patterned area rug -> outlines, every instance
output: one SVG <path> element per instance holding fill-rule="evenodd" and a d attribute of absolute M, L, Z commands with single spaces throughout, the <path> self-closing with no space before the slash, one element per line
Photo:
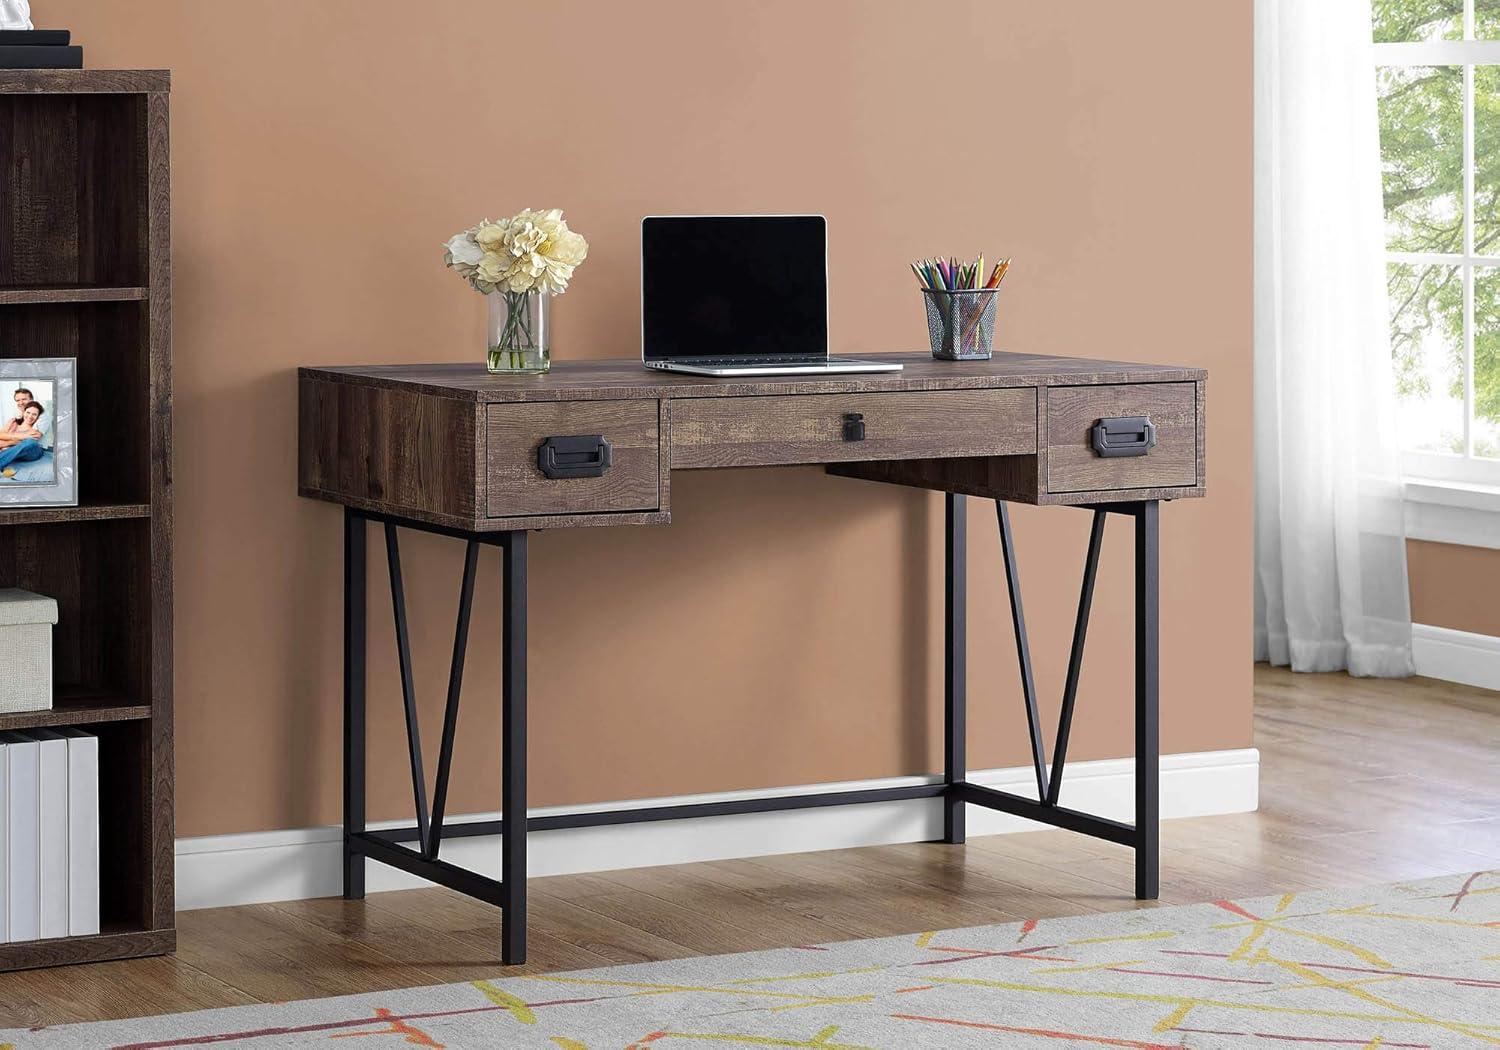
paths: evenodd
<path fill-rule="evenodd" d="M 327 999 L 1 1033 L 18 1050 L 64 1047 L 317 1047 L 374 1050 L 389 1046 L 587 1050 L 673 1050 L 743 1046 L 852 1050 L 879 1048 L 1287 1047 L 1439 1048 L 1500 1046 L 1500 871 L 1401 884 L 1037 921 L 572 972 L 543 974 Z"/>

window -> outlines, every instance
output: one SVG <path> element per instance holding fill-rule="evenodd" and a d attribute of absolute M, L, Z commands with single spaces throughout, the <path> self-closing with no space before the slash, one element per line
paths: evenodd
<path fill-rule="evenodd" d="M 1406 473 L 1416 477 L 1500 486 L 1500 0 L 1373 0 L 1392 347 Z"/>

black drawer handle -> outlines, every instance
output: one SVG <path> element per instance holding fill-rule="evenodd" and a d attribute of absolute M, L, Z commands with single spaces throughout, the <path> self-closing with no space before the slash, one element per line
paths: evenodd
<path fill-rule="evenodd" d="M 843 420 L 843 440 L 851 442 L 865 440 L 865 427 L 863 413 L 844 413 Z"/>
<path fill-rule="evenodd" d="M 599 478 L 611 467 L 612 449 L 610 442 L 600 435 L 578 436 L 555 436 L 546 438 L 538 448 L 537 459 L 539 470 L 549 479 Z"/>
<path fill-rule="evenodd" d="M 1101 418 L 1093 427 L 1091 433 L 1093 449 L 1102 457 L 1133 457 L 1146 455 L 1157 441 L 1156 426 L 1145 416 Z"/>

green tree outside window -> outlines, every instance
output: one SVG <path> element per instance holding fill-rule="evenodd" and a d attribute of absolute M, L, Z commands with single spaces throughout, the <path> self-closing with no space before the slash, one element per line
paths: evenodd
<path fill-rule="evenodd" d="M 1500 335 L 1500 270 L 1482 260 L 1500 253 L 1500 66 L 1472 64 L 1473 199 L 1465 209 L 1465 64 L 1436 65 L 1381 65 L 1376 71 L 1388 251 L 1402 254 L 1387 267 L 1392 347 L 1397 393 L 1408 405 L 1440 398 L 1462 403 L 1465 396 L 1465 250 L 1481 259 L 1472 266 L 1473 408 L 1473 454 L 1500 458 Z M 1375 42 L 1393 44 L 1464 40 L 1465 0 L 1373 0 Z M 1473 39 L 1500 39 L 1500 0 L 1472 0 Z M 1446 426 L 1425 448 L 1464 453 L 1463 420 L 1455 427 Z"/>

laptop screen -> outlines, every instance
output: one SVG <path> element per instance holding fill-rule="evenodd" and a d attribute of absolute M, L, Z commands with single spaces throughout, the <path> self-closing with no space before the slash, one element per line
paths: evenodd
<path fill-rule="evenodd" d="M 648 361 L 698 357 L 757 356 L 824 356 L 828 351 L 827 316 L 826 222 L 822 216 L 752 216 L 744 217 L 647 217 L 642 224 L 643 354 Z"/>

